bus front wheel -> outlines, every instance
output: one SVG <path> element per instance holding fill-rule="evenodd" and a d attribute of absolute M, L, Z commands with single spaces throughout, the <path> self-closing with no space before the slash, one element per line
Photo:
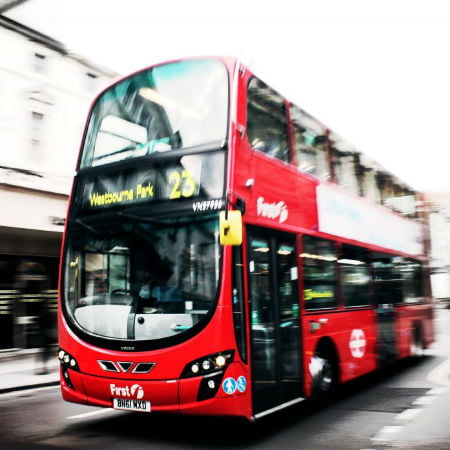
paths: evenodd
<path fill-rule="evenodd" d="M 336 389 L 338 380 L 337 359 L 333 351 L 327 348 L 323 349 L 319 348 L 312 359 L 310 366 L 310 371 L 312 378 L 312 388 L 313 398 L 322 401 L 329 399 Z"/>

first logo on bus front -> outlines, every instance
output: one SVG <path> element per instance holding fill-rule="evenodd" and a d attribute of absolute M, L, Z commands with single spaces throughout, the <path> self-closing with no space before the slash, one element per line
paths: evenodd
<path fill-rule="evenodd" d="M 137 400 L 144 398 L 144 389 L 138 384 L 133 384 L 130 388 L 129 386 L 119 387 L 114 384 L 110 384 L 110 389 L 112 397 L 113 396 L 131 398 L 135 397 Z"/>

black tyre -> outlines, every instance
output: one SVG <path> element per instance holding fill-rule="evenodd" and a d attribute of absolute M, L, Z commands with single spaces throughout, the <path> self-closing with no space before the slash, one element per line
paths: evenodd
<path fill-rule="evenodd" d="M 412 329 L 410 339 L 410 355 L 414 358 L 420 359 L 424 354 L 424 346 L 421 329 L 418 325 L 416 327 Z"/>
<path fill-rule="evenodd" d="M 331 399 L 336 389 L 338 381 L 337 359 L 334 353 L 328 349 L 318 349 L 313 357 L 310 365 L 310 369 L 312 377 L 312 387 L 314 399 L 322 402 Z"/>

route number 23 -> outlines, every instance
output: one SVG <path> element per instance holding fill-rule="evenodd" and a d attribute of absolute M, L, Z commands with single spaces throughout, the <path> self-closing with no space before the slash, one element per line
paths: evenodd
<path fill-rule="evenodd" d="M 176 170 L 171 172 L 169 176 L 169 182 L 172 187 L 169 199 L 177 199 L 183 197 L 187 198 L 193 196 L 196 190 L 196 183 L 191 172 L 187 170 L 180 171 Z"/>

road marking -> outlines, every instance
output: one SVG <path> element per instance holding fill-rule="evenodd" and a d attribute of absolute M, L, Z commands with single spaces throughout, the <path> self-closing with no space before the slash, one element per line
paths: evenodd
<path fill-rule="evenodd" d="M 449 358 L 440 364 L 436 367 L 427 375 L 427 379 L 435 384 L 446 386 L 450 386 L 450 358 Z"/>
<path fill-rule="evenodd" d="M 424 396 L 420 397 L 413 402 L 413 405 L 428 405 L 432 404 L 435 398 L 434 396 L 426 395 L 428 396 Z"/>
<path fill-rule="evenodd" d="M 403 429 L 403 426 L 384 426 L 371 440 L 375 442 L 378 442 L 389 441 L 393 439 L 393 435 L 397 433 L 402 429 Z"/>
<path fill-rule="evenodd" d="M 410 408 L 412 409 L 407 409 L 398 414 L 395 418 L 397 420 L 412 420 L 418 416 L 422 411 L 422 409 L 416 408 Z"/>
<path fill-rule="evenodd" d="M 427 395 L 440 395 L 445 393 L 448 391 L 448 387 L 436 387 L 438 388 L 433 388 L 428 391 L 427 390 Z"/>
<path fill-rule="evenodd" d="M 439 381 L 437 384 L 442 384 L 443 379 L 447 378 L 448 379 L 450 371 L 450 358 L 449 358 L 431 371 L 427 378 L 435 383 Z M 399 426 L 385 426 L 372 438 L 372 442 L 379 442 L 379 443 L 392 441 L 394 435 L 404 428 L 404 423 Z M 436 397 L 436 395 L 440 395 L 448 391 L 448 387 L 442 386 L 441 387 L 433 388 L 427 391 L 426 395 L 418 398 L 412 402 L 412 405 L 421 405 L 426 406 L 432 404 Z M 411 421 L 417 418 L 423 410 L 422 408 L 409 408 L 396 415 L 395 419 L 402 421 Z"/>
<path fill-rule="evenodd" d="M 24 394 L 28 395 L 31 393 L 39 392 L 40 391 L 56 389 L 60 389 L 60 385 L 55 385 L 57 386 L 47 386 L 36 388 L 26 389 L 22 389 L 4 393 L 0 394 L 0 397 L 3 398 L 19 396 Z"/>
<path fill-rule="evenodd" d="M 117 412 L 116 410 L 109 408 L 104 408 L 106 409 L 102 409 L 98 410 L 89 412 L 67 417 L 67 419 L 75 420 L 78 419 L 100 415 L 106 413 L 113 412 Z"/>

